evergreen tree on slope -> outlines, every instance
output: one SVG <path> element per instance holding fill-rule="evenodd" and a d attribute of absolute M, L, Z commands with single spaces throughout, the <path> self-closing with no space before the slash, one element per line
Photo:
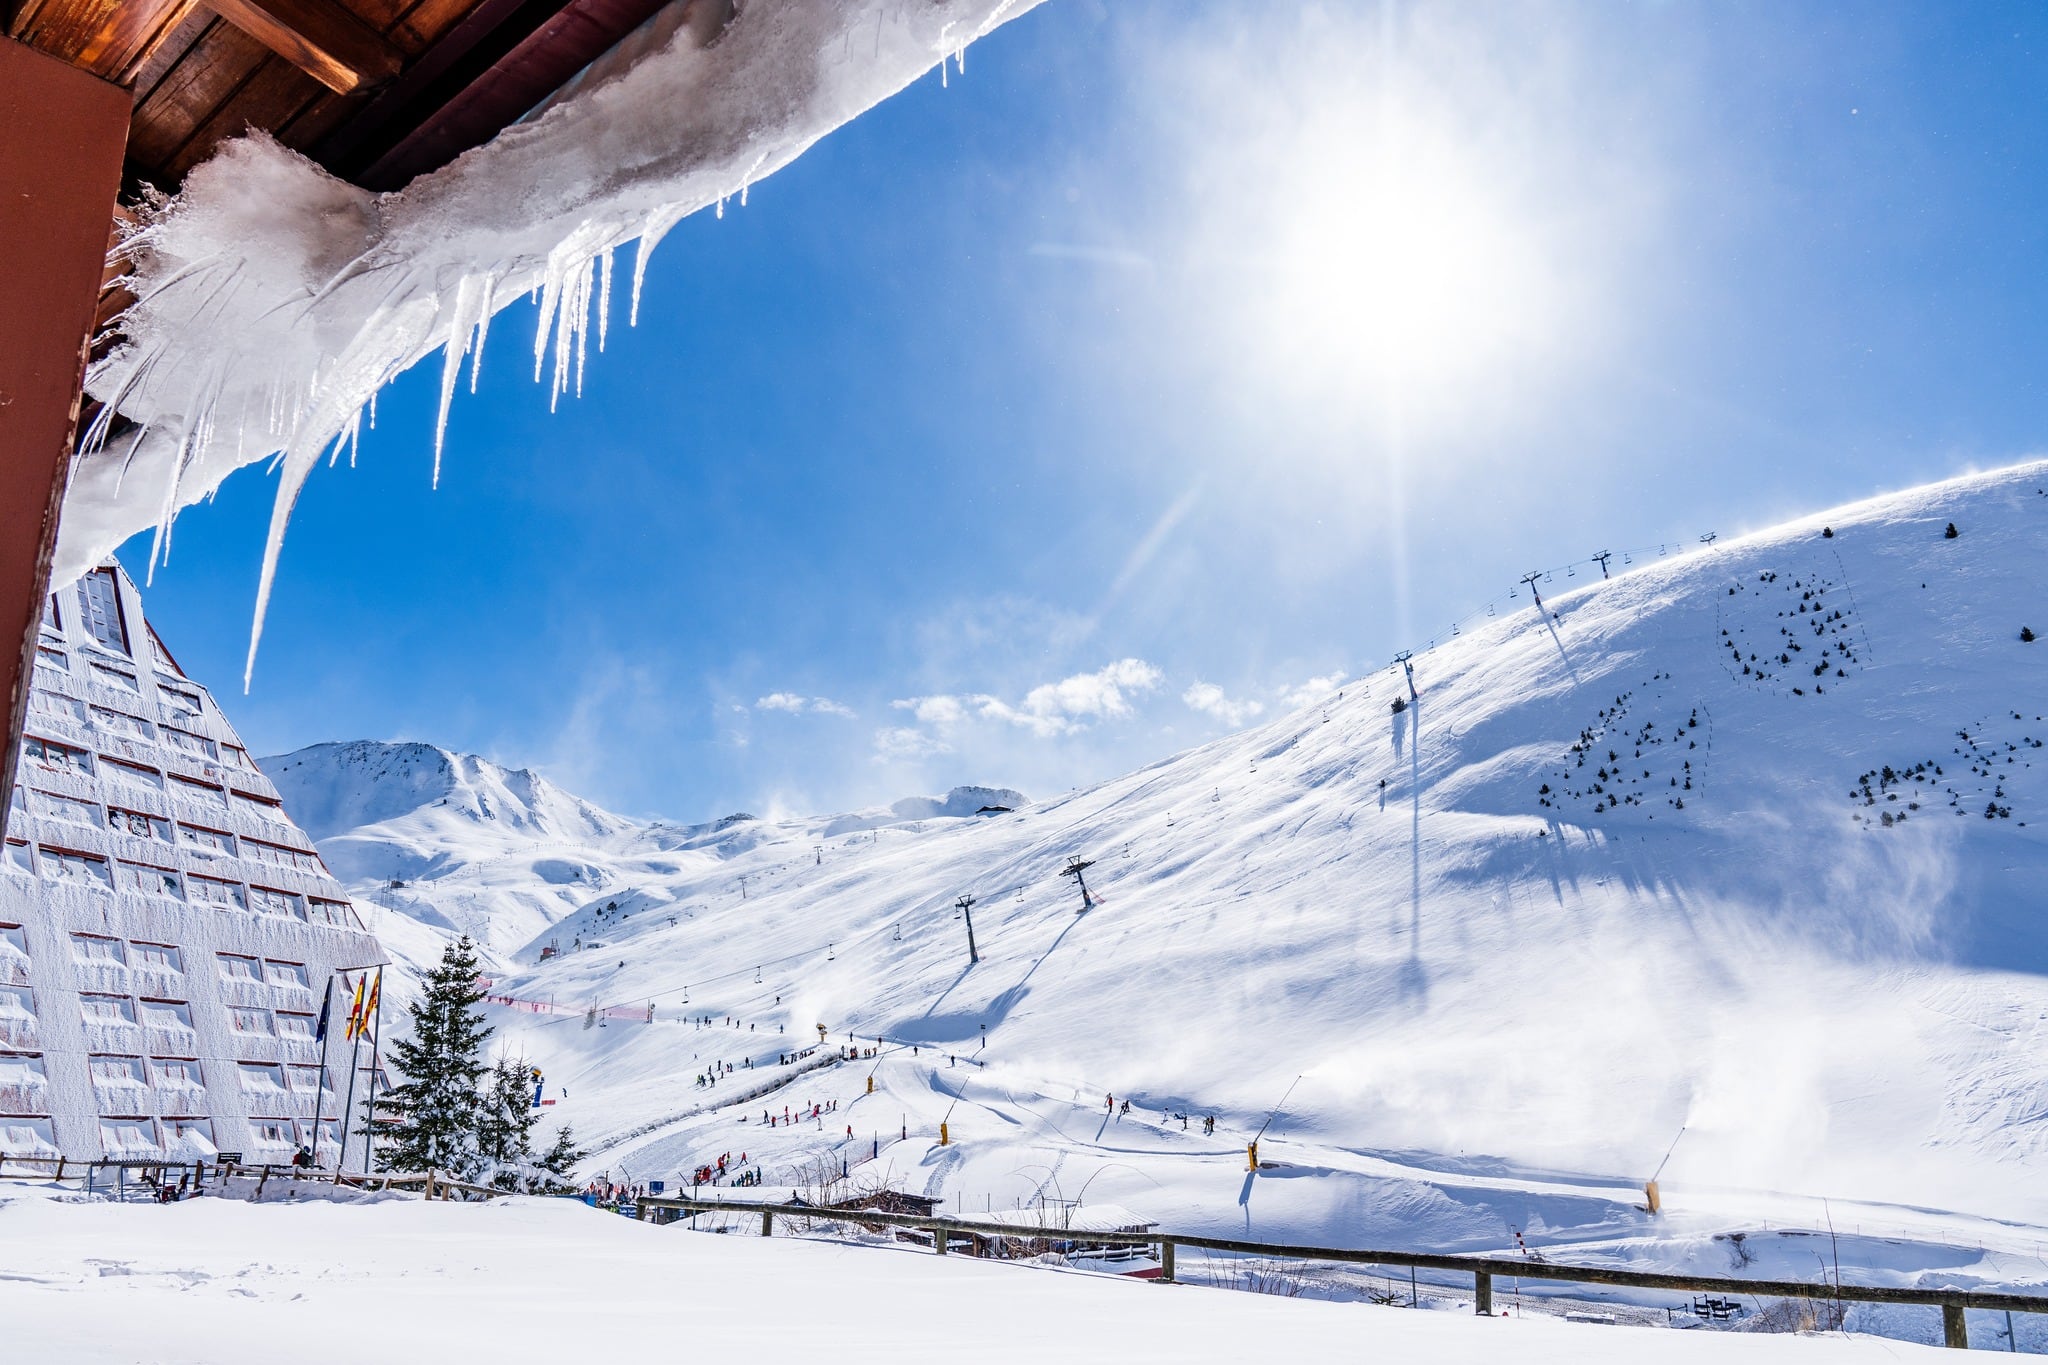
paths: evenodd
<path fill-rule="evenodd" d="M 478 964 L 471 941 L 465 936 L 445 949 L 441 962 L 424 980 L 421 996 L 409 1006 L 413 1036 L 393 1041 L 388 1056 L 404 1082 L 375 1099 L 374 1110 L 390 1119 L 377 1152 L 378 1165 L 385 1170 L 422 1171 L 433 1169 L 468 1177 L 478 1166 L 479 1084 L 487 1069 L 481 1050 L 490 1032 L 478 1007 L 483 994 L 478 984 Z"/>

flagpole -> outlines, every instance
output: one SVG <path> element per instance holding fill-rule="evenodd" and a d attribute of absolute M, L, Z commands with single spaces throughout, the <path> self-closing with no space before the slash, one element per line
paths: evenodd
<path fill-rule="evenodd" d="M 327 1085 L 329 1048 L 331 1044 L 331 1019 L 332 989 L 335 970 L 330 967 L 319 1022 L 321 1056 L 318 1084 L 316 1089 L 310 1149 L 313 1153 L 313 1165 L 317 1169 L 319 1162 L 320 1127 Z M 342 1149 L 337 1150 L 337 1174 L 340 1168 Z"/>
<path fill-rule="evenodd" d="M 372 1126 L 374 1115 L 375 1092 L 381 1049 L 381 967 L 372 988 L 375 1020 L 372 1035 L 372 1053 L 371 1072 L 367 1087 L 367 1112 L 365 1118 L 365 1151 L 364 1165 L 366 1177 L 371 1171 Z"/>
<path fill-rule="evenodd" d="M 345 1029 L 351 1045 L 351 1057 L 348 1082 L 342 1116 L 340 1139 L 341 1149 L 337 1159 L 337 1176 L 345 1169 L 347 1148 L 350 1135 L 347 1126 L 353 1115 L 353 1097 L 359 1065 L 359 1037 L 355 1028 L 355 1013 L 352 1008 L 350 1019 Z"/>

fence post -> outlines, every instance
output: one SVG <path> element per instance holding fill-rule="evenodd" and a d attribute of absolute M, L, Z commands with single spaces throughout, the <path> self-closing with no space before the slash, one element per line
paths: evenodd
<path fill-rule="evenodd" d="M 1166 1284 L 1175 1283 L 1175 1243 L 1169 1239 L 1162 1239 L 1160 1243 L 1161 1264 L 1162 1270 L 1159 1282 Z"/>
<path fill-rule="evenodd" d="M 933 1231 L 936 1254 L 944 1255 L 948 1252 L 946 1230 L 942 1227 L 935 1227 Z"/>
<path fill-rule="evenodd" d="M 1491 1273 L 1486 1271 L 1475 1271 L 1475 1311 L 1477 1315 L 1491 1316 L 1493 1311 L 1492 1296 L 1493 1283 Z"/>
<path fill-rule="evenodd" d="M 761 1236 L 766 1237 L 772 1236 L 772 1212 L 764 1210 L 762 1216 Z"/>
<path fill-rule="evenodd" d="M 1942 1306 L 1945 1348 L 1968 1349 L 1968 1341 L 1964 1306 L 1958 1303 L 1945 1302 Z"/>
<path fill-rule="evenodd" d="M 427 1172 L 424 1190 L 424 1201 L 430 1201 L 434 1200 L 434 1193 L 435 1181 L 433 1168 L 430 1166 Z"/>

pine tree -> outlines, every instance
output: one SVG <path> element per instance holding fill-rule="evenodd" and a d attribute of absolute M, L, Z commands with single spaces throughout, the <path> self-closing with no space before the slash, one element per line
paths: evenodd
<path fill-rule="evenodd" d="M 531 1131 L 537 1118 L 531 1098 L 534 1071 L 522 1060 L 499 1059 L 486 1077 L 477 1112 L 476 1147 L 482 1176 L 491 1183 L 497 1183 L 496 1177 L 502 1172 L 515 1171 L 531 1154 Z"/>
<path fill-rule="evenodd" d="M 470 1177 L 479 1165 L 479 1083 L 488 1069 L 481 1052 L 490 1033 L 477 1006 L 482 999 L 474 947 L 466 935 L 445 949 L 441 962 L 425 979 L 421 996 L 407 1008 L 412 1020 L 412 1037 L 394 1041 L 389 1054 L 393 1067 L 406 1081 L 375 1099 L 374 1109 L 389 1120 L 377 1159 L 382 1169 L 410 1171 L 440 1170 Z"/>

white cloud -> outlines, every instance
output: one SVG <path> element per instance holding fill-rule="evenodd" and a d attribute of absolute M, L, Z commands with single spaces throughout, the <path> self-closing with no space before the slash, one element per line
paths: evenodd
<path fill-rule="evenodd" d="M 1241 726 L 1264 713 L 1264 703 L 1248 699 L 1233 702 L 1219 685 L 1197 681 L 1182 694 L 1182 701 L 1191 709 L 1214 717 L 1233 727 Z"/>
<path fill-rule="evenodd" d="M 1310 678 L 1297 686 L 1279 689 L 1280 705 L 1289 710 L 1298 709 L 1328 699 L 1347 679 L 1343 671 L 1334 671 L 1326 675 Z"/>
<path fill-rule="evenodd" d="M 1155 690 L 1163 676 L 1157 667 L 1138 658 L 1125 658 L 1098 669 L 1034 687 L 1015 705 L 988 694 L 936 695 L 896 700 L 892 706 L 911 711 L 919 722 L 944 732 L 956 729 L 971 718 L 991 720 L 1027 729 L 1042 739 L 1074 732 L 1097 720 L 1123 718 L 1134 714 L 1130 698 Z"/>
<path fill-rule="evenodd" d="M 788 692 L 775 692 L 759 698 L 755 704 L 757 709 L 797 714 L 805 713 L 824 714 L 851 719 L 858 717 L 850 707 L 826 697 L 810 697 Z"/>
<path fill-rule="evenodd" d="M 934 755 L 952 752 L 952 746 L 943 739 L 913 727 L 885 727 L 876 731 L 874 738 L 874 755 L 877 762 L 915 760 Z"/>

